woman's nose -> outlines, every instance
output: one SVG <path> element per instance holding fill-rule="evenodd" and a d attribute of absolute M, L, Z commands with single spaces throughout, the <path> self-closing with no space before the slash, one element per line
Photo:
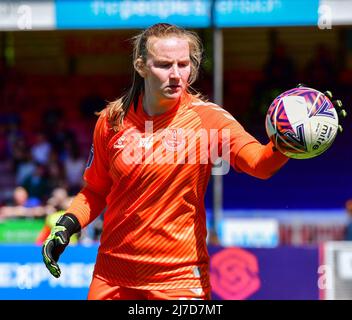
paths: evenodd
<path fill-rule="evenodd" d="M 170 77 L 173 78 L 179 79 L 180 77 L 180 72 L 178 66 L 173 66 L 171 72 Z"/>

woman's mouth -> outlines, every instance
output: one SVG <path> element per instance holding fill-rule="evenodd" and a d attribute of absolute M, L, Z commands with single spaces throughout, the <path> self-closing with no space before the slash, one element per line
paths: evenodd
<path fill-rule="evenodd" d="M 181 89 L 181 86 L 180 85 L 170 85 L 167 87 L 174 91 L 178 91 L 176 90 Z"/>

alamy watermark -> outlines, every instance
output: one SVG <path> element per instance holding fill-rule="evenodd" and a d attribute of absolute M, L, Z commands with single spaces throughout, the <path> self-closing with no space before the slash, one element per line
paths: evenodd
<path fill-rule="evenodd" d="M 160 129 L 155 132 L 153 130 L 153 121 L 146 121 L 144 134 L 136 129 L 127 130 L 114 142 L 113 149 L 121 151 L 121 158 L 125 164 L 204 164 L 213 163 L 212 175 L 223 175 L 228 173 L 230 169 L 230 148 L 231 130 L 226 128 L 221 130 L 215 129 L 211 129 L 207 130 L 203 128 L 198 130 L 178 128 L 170 128 Z"/>
<path fill-rule="evenodd" d="M 32 24 L 32 16 L 33 18 L 32 12 L 32 8 L 28 5 L 20 5 L 17 10 L 18 18 L 17 23 L 17 27 L 21 30 L 29 30 L 33 29 Z"/>
<path fill-rule="evenodd" d="M 331 266 L 327 265 L 320 265 L 318 268 L 318 280 L 317 285 L 320 290 L 332 289 L 331 281 L 332 277 L 332 273 L 333 271 Z"/>
<path fill-rule="evenodd" d="M 1 25 L 6 28 L 24 30 L 33 30 L 33 9 L 31 5 L 24 4 L 19 5 L 18 1 L 13 3 L 9 2 L 1 3 L 0 1 L 0 17 Z"/>
<path fill-rule="evenodd" d="M 332 29 L 332 10 L 330 6 L 326 4 L 321 4 L 323 5 L 319 5 L 318 12 L 318 28 L 322 30 L 327 29 Z"/>

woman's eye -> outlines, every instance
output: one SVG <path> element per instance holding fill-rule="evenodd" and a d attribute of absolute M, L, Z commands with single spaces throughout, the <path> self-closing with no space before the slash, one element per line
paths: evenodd
<path fill-rule="evenodd" d="M 169 68 L 171 65 L 167 63 L 161 63 L 157 65 L 161 68 Z"/>
<path fill-rule="evenodd" d="M 180 63 L 179 66 L 180 68 L 184 68 L 188 66 L 188 63 Z"/>

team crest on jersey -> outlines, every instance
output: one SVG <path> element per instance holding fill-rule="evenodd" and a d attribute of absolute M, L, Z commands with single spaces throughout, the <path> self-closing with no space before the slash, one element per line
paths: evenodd
<path fill-rule="evenodd" d="M 114 149 L 123 149 L 125 147 L 126 137 L 125 135 L 122 135 L 118 140 L 113 146 Z"/>
<path fill-rule="evenodd" d="M 185 145 L 185 140 L 184 133 L 182 128 L 170 128 L 165 130 L 165 134 L 163 138 L 162 139 L 163 144 L 166 149 L 173 152 L 178 150 Z"/>

